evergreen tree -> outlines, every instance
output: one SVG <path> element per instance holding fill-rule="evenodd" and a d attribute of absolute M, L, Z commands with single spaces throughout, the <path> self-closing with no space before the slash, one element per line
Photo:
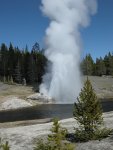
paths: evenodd
<path fill-rule="evenodd" d="M 109 75 L 113 75 L 113 56 L 109 51 L 108 55 L 109 67 Z"/>
<path fill-rule="evenodd" d="M 106 68 L 106 75 L 113 75 L 113 56 L 109 51 L 108 55 L 105 55 L 104 60 L 104 61 Z"/>
<path fill-rule="evenodd" d="M 102 58 L 100 56 L 100 59 L 96 59 L 96 70 L 95 74 L 99 76 L 107 74 L 106 73 L 106 69 L 105 64 Z"/>
<path fill-rule="evenodd" d="M 40 47 L 39 43 L 36 42 L 33 46 L 32 48 L 32 52 L 40 52 Z"/>
<path fill-rule="evenodd" d="M 30 52 L 28 51 L 28 47 L 26 46 L 23 56 L 23 71 L 24 69 L 23 77 L 25 78 L 28 83 L 29 81 L 29 74 L 28 76 L 29 69 L 29 65 L 30 61 L 29 63 L 30 59 Z"/>
<path fill-rule="evenodd" d="M 14 76 L 14 81 L 18 83 L 21 83 L 22 79 L 21 78 L 21 69 L 19 61 L 18 60 L 16 67 L 14 71 L 15 71 Z"/>
<path fill-rule="evenodd" d="M 35 62 L 33 56 L 34 55 L 30 55 L 29 59 L 28 70 L 27 75 L 28 73 L 28 82 L 32 84 L 33 83 L 35 82 L 35 67 L 36 69 Z"/>
<path fill-rule="evenodd" d="M 0 137 L 0 149 L 5 150 L 10 150 L 10 147 L 8 142 L 7 140 L 4 144 L 1 139 Z"/>
<path fill-rule="evenodd" d="M 26 82 L 31 84 L 35 82 L 41 83 L 42 77 L 44 73 L 45 69 L 44 70 L 47 60 L 43 53 L 41 53 L 40 47 L 38 43 L 35 43 L 32 50 L 30 52 L 28 49 L 27 44 L 25 50 L 21 50 L 17 47 L 13 47 L 13 46 L 10 42 L 10 45 L 8 49 L 5 44 L 2 44 L 0 48 L 0 80 L 3 81 L 11 80 L 12 77 L 15 81 L 16 82 L 20 82 L 19 76 L 24 79 L 25 77 Z"/>
<path fill-rule="evenodd" d="M 7 76 L 8 68 L 8 50 L 5 44 L 4 43 L 1 45 L 0 56 L 0 75 L 3 76 L 4 80 L 6 76 Z"/>
<path fill-rule="evenodd" d="M 45 67 L 47 64 L 47 59 L 43 54 L 39 53 L 37 54 L 37 58 L 36 67 L 37 71 L 38 83 L 41 83 L 42 81 L 42 76 L 44 75 L 45 71 Z"/>
<path fill-rule="evenodd" d="M 66 139 L 65 137 L 67 133 L 67 130 L 66 129 L 61 127 L 57 119 L 54 119 L 53 126 L 51 130 L 52 134 L 48 135 L 48 137 L 47 142 L 43 142 L 43 140 L 38 140 L 36 147 L 35 146 L 34 150 L 73 150 L 75 149 L 75 145 L 68 142 L 64 141 Z"/>
<path fill-rule="evenodd" d="M 81 65 L 82 70 L 84 75 L 93 75 L 94 71 L 94 62 L 90 54 L 86 55 L 85 59 L 83 59 L 83 61 Z"/>
<path fill-rule="evenodd" d="M 99 127 L 99 125 L 101 125 L 103 121 L 102 114 L 102 110 L 99 100 L 98 100 L 96 95 L 92 87 L 90 80 L 87 77 L 86 83 L 85 81 L 84 86 L 80 93 L 79 98 L 78 96 L 77 101 L 74 105 L 74 111 L 73 113 L 74 117 L 78 122 L 80 126 L 81 130 L 82 131 L 83 131 L 86 136 L 87 134 L 87 138 L 91 139 L 92 138 L 96 131 Z"/>
<path fill-rule="evenodd" d="M 14 49 L 12 43 L 10 43 L 9 50 L 8 54 L 9 53 L 8 57 L 9 56 L 8 60 L 8 64 L 9 68 L 8 66 L 9 72 L 9 76 L 13 76 L 14 72 L 15 63 L 14 59 L 15 61 L 15 57 L 14 53 L 15 55 Z"/>

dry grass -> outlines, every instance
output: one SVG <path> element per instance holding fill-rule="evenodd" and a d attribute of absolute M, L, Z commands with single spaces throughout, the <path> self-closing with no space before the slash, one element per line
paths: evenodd
<path fill-rule="evenodd" d="M 34 92 L 32 88 L 33 87 L 28 86 L 16 85 L 11 85 L 0 83 L 0 100 L 1 100 L 5 97 L 14 95 L 12 96 L 16 96 L 20 98 L 24 99 L 31 94 L 35 93 Z"/>
<path fill-rule="evenodd" d="M 101 77 L 93 76 L 89 76 L 89 80 L 90 79 L 94 89 L 95 89 L 96 92 L 98 97 L 101 98 L 113 98 L 113 78 L 111 77 Z M 12 96 L 10 95 L 16 96 L 22 99 L 24 99 L 28 96 L 35 93 L 33 90 L 33 87 L 29 86 L 16 85 L 12 85 L 4 84 L 0 82 L 0 102 L 4 97 L 8 96 Z M 85 77 L 87 76 L 83 77 L 83 81 L 85 81 L 87 77 Z M 37 87 L 38 87 L 38 85 L 34 85 Z"/>
<path fill-rule="evenodd" d="M 111 77 L 100 77 L 94 76 L 90 76 L 87 78 L 89 78 L 97 95 L 99 99 L 100 98 L 104 99 L 105 98 L 106 99 L 113 98 L 113 78 Z M 86 77 L 87 76 L 83 77 L 83 83 L 85 81 L 87 77 Z"/>

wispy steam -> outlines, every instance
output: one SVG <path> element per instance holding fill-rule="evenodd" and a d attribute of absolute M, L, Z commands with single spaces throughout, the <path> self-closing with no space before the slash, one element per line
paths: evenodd
<path fill-rule="evenodd" d="M 47 50 L 46 48 L 45 54 L 48 59 L 51 63 L 51 65 L 48 65 L 48 71 L 43 77 L 43 82 L 40 87 L 40 92 L 50 96 L 55 99 L 58 103 L 70 103 L 74 102 L 80 91 L 81 87 L 80 70 L 79 71 L 80 61 L 81 46 L 80 33 L 80 28 L 82 27 L 86 27 L 89 25 L 90 21 L 90 15 L 96 14 L 97 6 L 96 0 L 42 0 L 42 8 L 41 6 L 42 11 L 50 20 L 50 24 L 46 31 L 46 44 Z"/>

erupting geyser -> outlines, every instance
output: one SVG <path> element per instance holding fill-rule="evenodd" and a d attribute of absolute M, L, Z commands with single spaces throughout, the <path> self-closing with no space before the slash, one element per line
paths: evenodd
<path fill-rule="evenodd" d="M 80 91 L 81 87 L 80 68 L 79 70 L 80 62 L 81 45 L 80 34 L 80 28 L 82 27 L 86 27 L 89 25 L 90 21 L 90 15 L 96 14 L 97 6 L 96 0 L 42 0 L 42 5 L 41 9 L 42 11 L 46 16 L 50 18 L 50 24 L 46 31 L 46 46 L 47 48 L 45 52 L 45 56 L 47 57 L 50 62 L 50 64 L 48 64 L 48 68 L 46 73 L 43 77 L 43 82 L 40 87 L 40 92 L 51 97 L 55 99 L 57 103 L 73 103 L 78 95 Z"/>

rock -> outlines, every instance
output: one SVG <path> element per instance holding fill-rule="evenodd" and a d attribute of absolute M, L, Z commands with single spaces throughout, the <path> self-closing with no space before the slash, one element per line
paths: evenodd
<path fill-rule="evenodd" d="M 0 110 L 14 109 L 26 107 L 32 106 L 33 105 L 28 102 L 24 100 L 14 96 L 10 96 L 5 98 L 3 104 L 2 102 L 0 106 Z"/>
<path fill-rule="evenodd" d="M 32 100 L 32 102 L 35 101 L 34 103 L 39 103 L 44 104 L 49 103 L 53 103 L 53 99 L 50 97 L 46 95 L 44 95 L 41 93 L 38 93 L 31 95 L 27 97 L 27 100 L 31 102 Z"/>

